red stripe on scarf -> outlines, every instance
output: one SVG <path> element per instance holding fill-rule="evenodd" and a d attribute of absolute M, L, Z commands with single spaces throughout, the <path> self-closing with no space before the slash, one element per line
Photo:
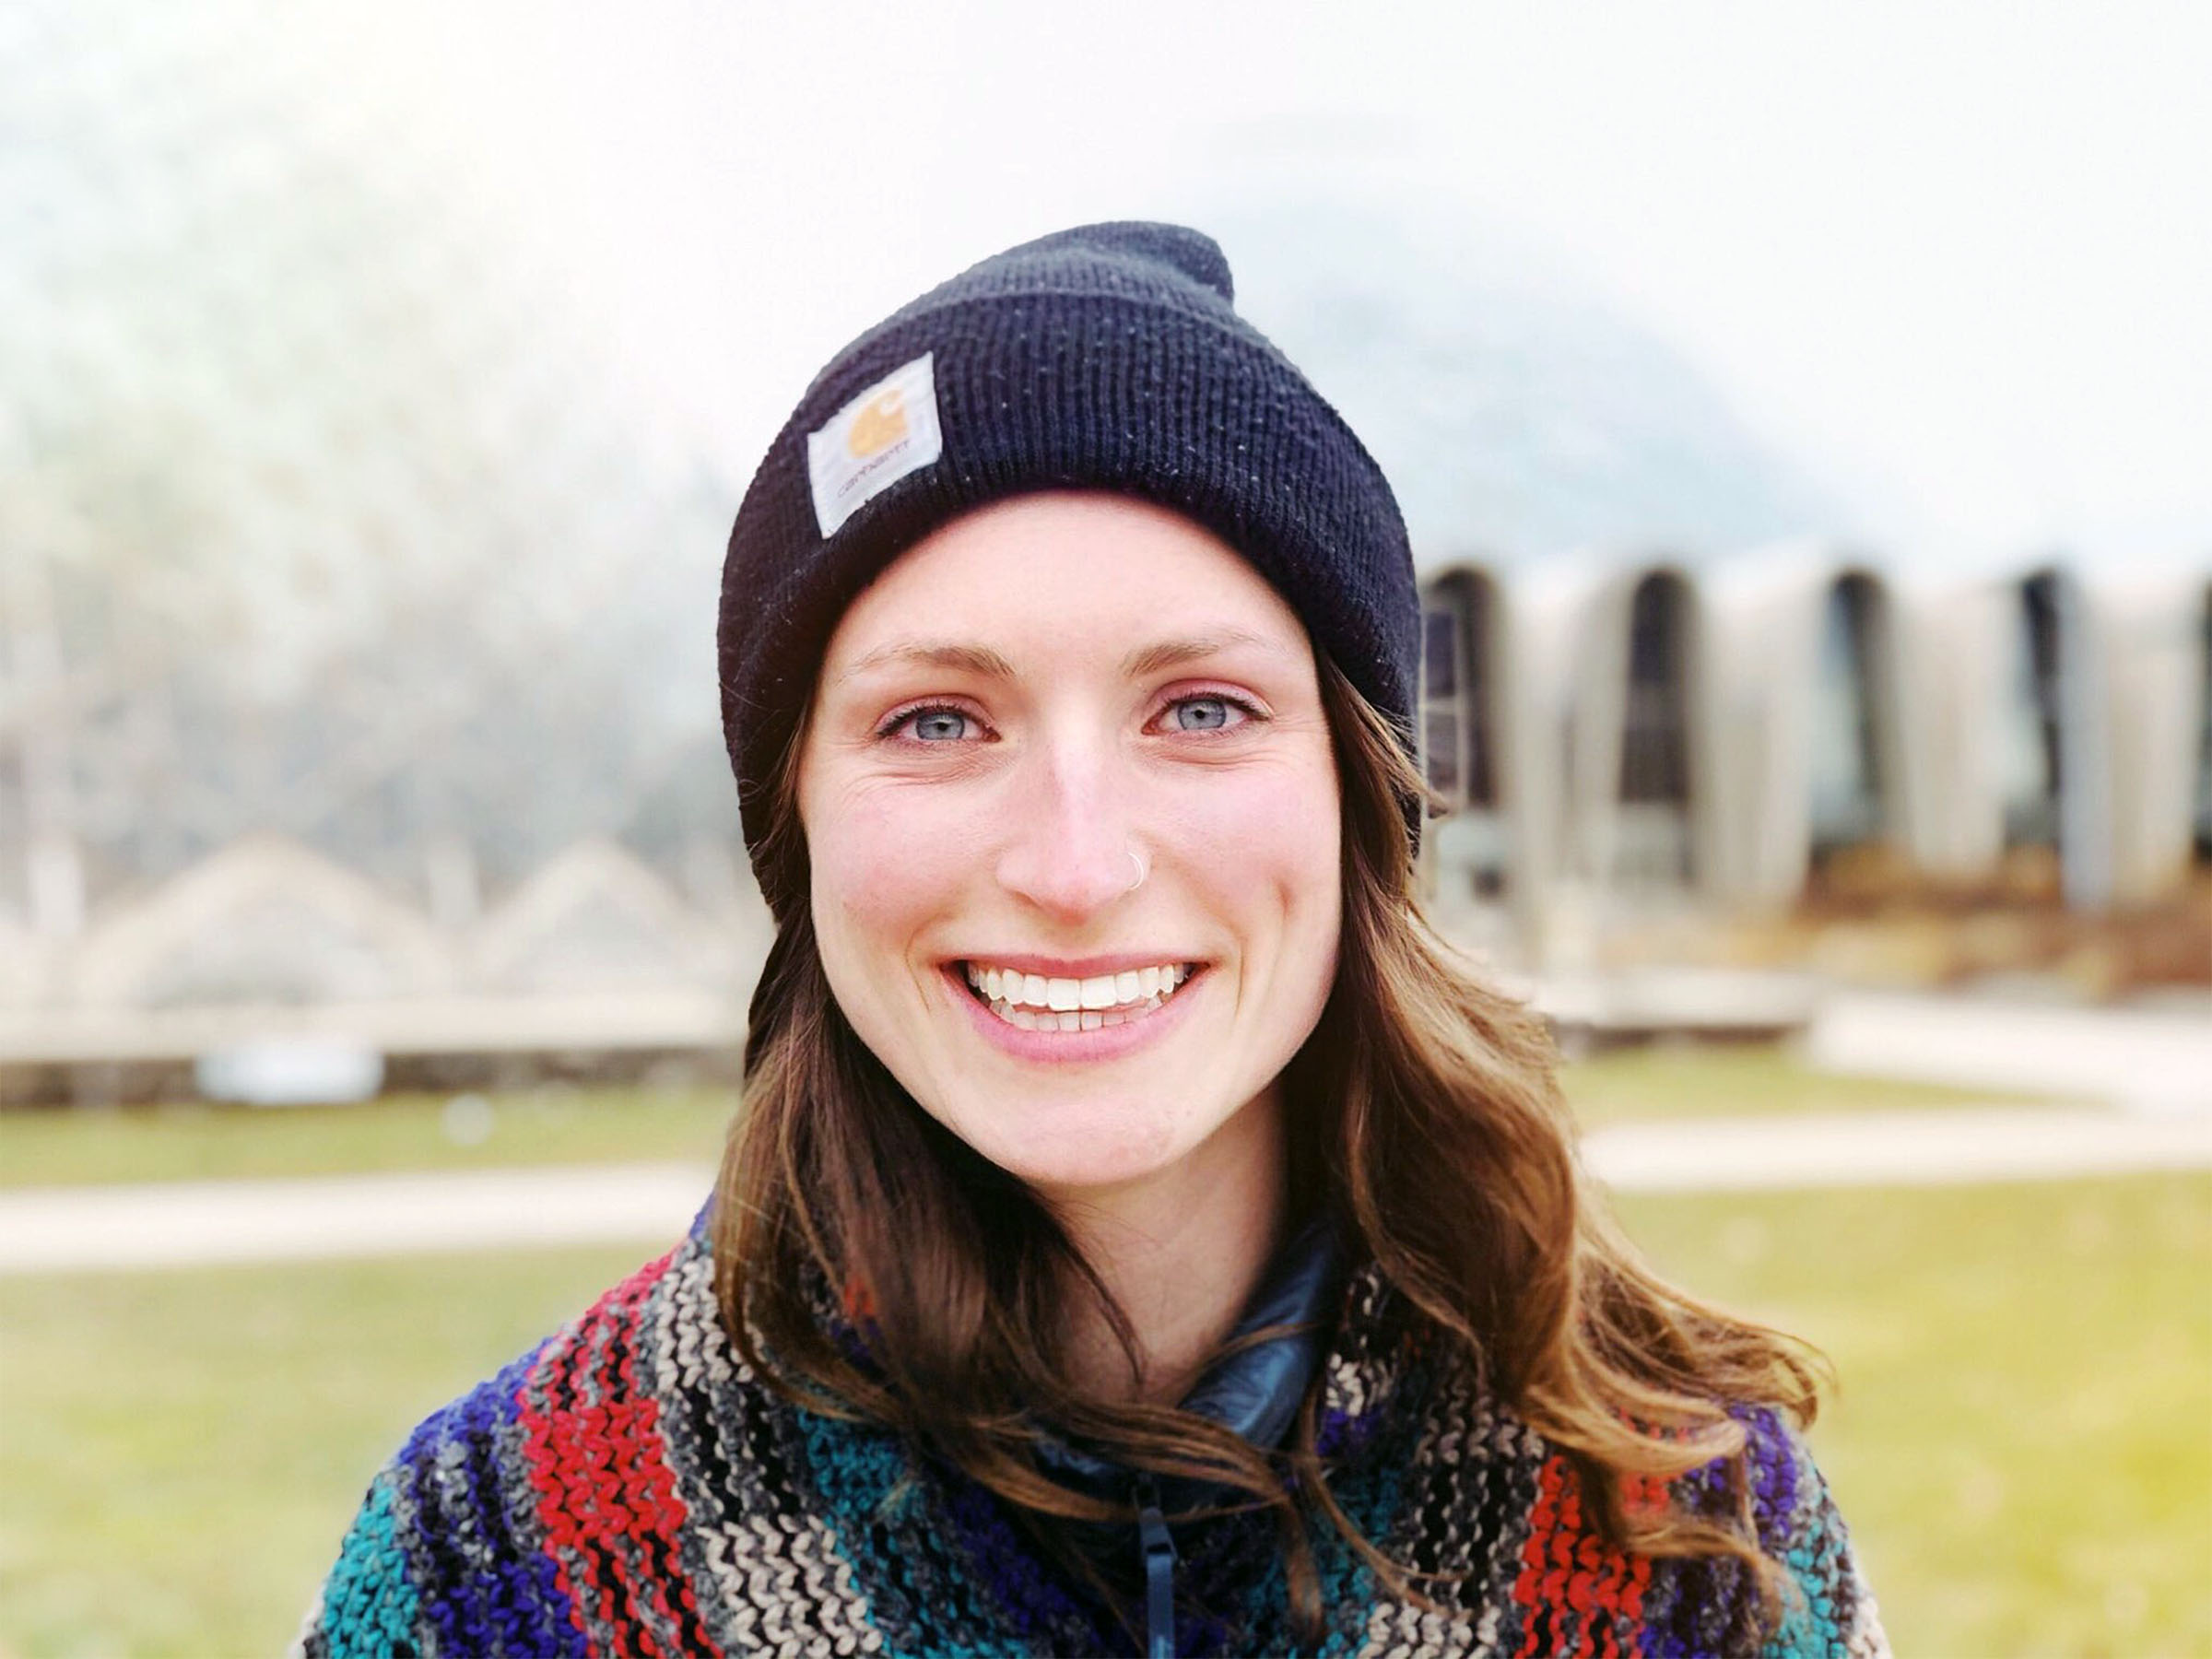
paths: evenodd
<path fill-rule="evenodd" d="M 1524 1611 L 1524 1635 L 1516 1659 L 1534 1659 L 1538 1653 L 1576 1652 L 1619 1659 L 1621 1629 L 1636 1627 L 1651 1571 L 1648 1558 L 1628 1555 L 1604 1542 L 1584 1517 L 1579 1480 L 1566 1460 L 1557 1453 L 1546 1460 L 1512 1595 Z M 1623 1501 L 1632 1512 L 1664 1500 L 1664 1484 L 1630 1476 L 1624 1485 Z"/>
<path fill-rule="evenodd" d="M 639 1394 L 635 1364 L 639 1308 L 670 1266 L 673 1254 L 647 1265 L 601 1298 L 543 1357 L 517 1397 L 528 1472 L 560 1582 L 580 1629 L 585 1629 L 584 1606 L 594 1606 L 614 1633 L 614 1655 L 662 1659 L 665 1650 L 652 1633 L 651 1624 L 678 1630 L 681 1653 L 712 1653 L 688 1587 L 680 1584 L 680 1533 L 689 1518 L 662 1452 L 658 1403 Z M 654 1550 L 672 1566 L 680 1593 L 672 1606 L 668 1579 L 650 1570 Z"/>

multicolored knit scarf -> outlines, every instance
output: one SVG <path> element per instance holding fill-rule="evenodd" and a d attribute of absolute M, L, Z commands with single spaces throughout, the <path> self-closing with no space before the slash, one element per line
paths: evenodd
<path fill-rule="evenodd" d="M 296 1650 L 312 1659 L 788 1653 L 976 1656 L 1136 1652 L 1138 1630 L 1063 1569 L 998 1499 L 885 1432 L 794 1407 L 742 1364 L 721 1323 L 703 1224 L 679 1248 L 616 1288 L 568 1328 L 420 1426 L 373 1482 Z M 1598 1536 L 1568 1460 L 1460 1375 L 1435 1374 L 1394 1338 L 1379 1275 L 1355 1275 L 1324 1374 L 1319 1439 L 1335 1499 L 1365 1535 L 1418 1573 L 1431 1607 L 1394 1600 L 1332 1527 L 1313 1535 L 1327 1621 L 1320 1641 L 1299 1639 L 1273 1518 L 1249 1514 L 1179 1524 L 1173 1645 L 1177 1653 L 1642 1654 L 1882 1655 L 1888 1647 L 1836 1510 L 1801 1444 L 1771 1412 L 1744 1412 L 1759 1537 L 1795 1586 L 1779 1630 L 1762 1633 L 1752 1576 L 1735 1561 L 1652 1559 L 1614 1550 Z M 1732 1500 L 1718 1465 L 1638 1497 L 1712 1508 Z"/>

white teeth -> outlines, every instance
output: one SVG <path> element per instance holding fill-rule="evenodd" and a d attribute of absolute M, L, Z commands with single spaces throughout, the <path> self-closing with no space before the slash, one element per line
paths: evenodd
<path fill-rule="evenodd" d="M 1079 979 L 1070 976 L 1050 978 L 968 963 L 964 967 L 965 978 L 996 1016 L 1019 1030 L 1062 1032 L 1092 1031 L 1133 1022 L 1157 1010 L 1191 974 L 1182 964 L 1168 964 Z"/>
<path fill-rule="evenodd" d="M 1148 996 L 1168 994 L 1189 976 L 1181 965 L 1171 964 L 1086 977 L 1046 977 L 970 964 L 964 968 L 965 979 L 985 1000 L 1060 1012 L 1109 1009 L 1134 1006 Z"/>

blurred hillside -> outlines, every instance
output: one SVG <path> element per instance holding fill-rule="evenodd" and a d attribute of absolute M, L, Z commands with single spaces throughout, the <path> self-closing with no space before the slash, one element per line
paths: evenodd
<path fill-rule="evenodd" d="M 562 296 L 507 258 L 464 183 L 345 86 L 342 65 L 257 34 L 244 51 L 248 14 L 115 4 L 20 11 L 1 47 L 0 368 L 13 394 L 0 433 L 0 848 L 65 829 L 93 900 L 176 870 L 252 829 L 284 831 L 452 911 L 588 834 L 617 834 L 655 858 L 735 827 L 711 720 L 711 593 L 731 497 L 697 465 L 656 465 L 634 447 Z M 0 911 L 19 904 L 20 858 L 0 876 Z"/>

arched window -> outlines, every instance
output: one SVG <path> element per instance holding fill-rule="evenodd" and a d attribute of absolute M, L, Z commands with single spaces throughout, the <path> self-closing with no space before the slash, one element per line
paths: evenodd
<path fill-rule="evenodd" d="M 2199 618 L 2202 682 L 2199 717 L 2200 726 L 2194 798 L 2193 848 L 2198 865 L 2212 865 L 2212 586 L 2207 587 Z"/>
<path fill-rule="evenodd" d="M 1463 872 L 1476 896 L 1494 897 L 1505 885 L 1507 861 L 1506 827 L 1499 812 L 1500 790 L 1496 717 L 1498 668 L 1489 648 L 1494 628 L 1495 584 L 1485 575 L 1462 571 L 1436 578 L 1424 591 L 1421 727 L 1425 776 L 1452 811 L 1433 837 L 1439 861 Z"/>
<path fill-rule="evenodd" d="M 1498 800 L 1492 721 L 1494 668 L 1487 644 L 1491 633 L 1492 584 L 1488 579 L 1465 572 L 1453 572 L 1430 582 L 1424 598 L 1422 728 L 1424 761 L 1430 785 L 1454 807 L 1496 806 Z"/>
<path fill-rule="evenodd" d="M 2044 571 L 2021 583 L 2010 634 L 2010 658 L 2001 728 L 2005 845 L 2008 848 L 2059 846 L 2059 799 L 2064 787 L 2061 702 L 2063 591 L 2056 572 Z"/>
<path fill-rule="evenodd" d="M 1825 603 L 1812 709 L 1809 765 L 1811 851 L 1816 868 L 1847 851 L 1882 841 L 1888 833 L 1888 761 L 1882 742 L 1880 666 L 1885 657 L 1887 616 L 1880 589 L 1868 575 L 1853 571 L 1831 584 Z"/>
<path fill-rule="evenodd" d="M 1693 875 L 1688 808 L 1690 796 L 1689 716 L 1691 629 L 1690 595 L 1683 578 L 1671 572 L 1654 572 L 1640 582 L 1630 600 L 1626 691 L 1618 785 L 1619 832 L 1615 876 L 1629 886 L 1677 886 L 1688 882 Z"/>
<path fill-rule="evenodd" d="M 1431 585 L 1424 596 L 1422 664 L 1421 731 L 1423 766 L 1429 784 L 1445 803 L 1455 807 L 1465 802 L 1465 687 L 1470 666 L 1470 627 L 1458 598 L 1456 579 L 1449 578 Z"/>

